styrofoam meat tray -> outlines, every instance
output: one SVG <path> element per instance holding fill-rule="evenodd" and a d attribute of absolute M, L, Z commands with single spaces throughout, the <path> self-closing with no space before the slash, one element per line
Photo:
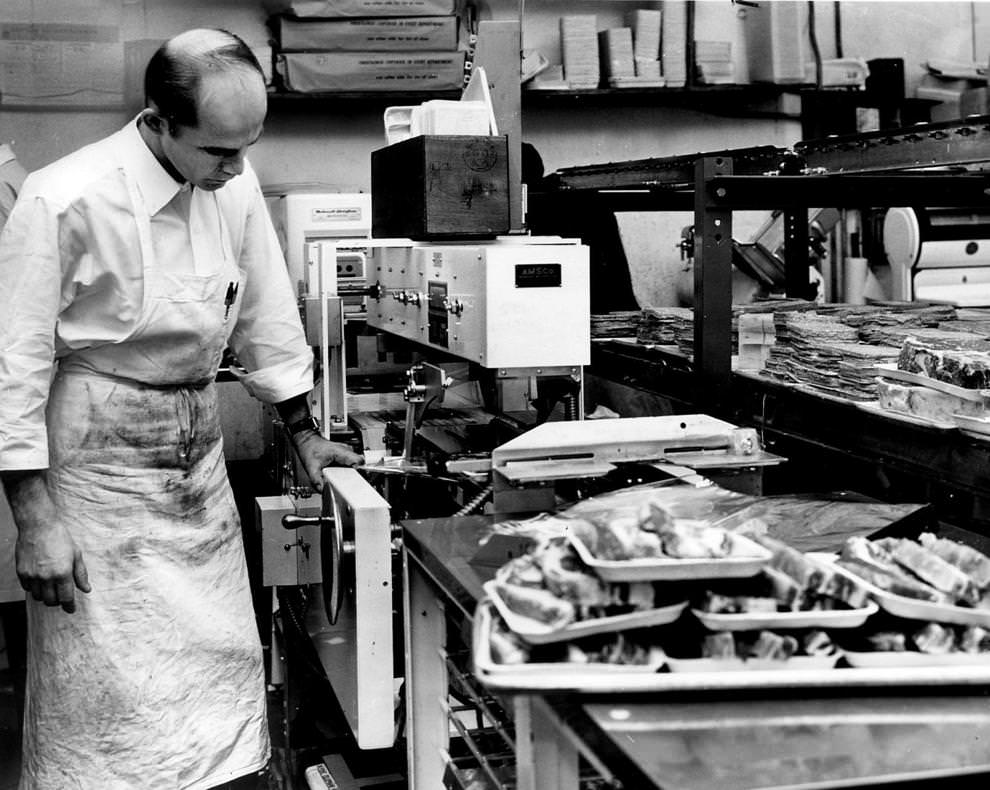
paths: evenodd
<path fill-rule="evenodd" d="M 565 662 L 509 664 L 497 663 L 490 652 L 490 637 L 494 623 L 493 616 L 494 604 L 491 599 L 483 599 L 478 605 L 474 615 L 472 655 L 475 672 L 481 675 L 490 675 L 528 679 L 545 679 L 553 683 L 563 682 L 570 683 L 579 682 L 590 676 L 607 676 L 656 673 L 664 664 L 666 657 L 658 647 L 651 662 L 646 664 L 569 663 Z"/>
<path fill-rule="evenodd" d="M 491 656 L 490 637 L 494 617 L 492 603 L 484 598 L 476 607 L 473 624 L 472 655 L 474 672 L 481 682 L 492 689 L 515 692 L 628 693 L 694 691 L 708 693 L 778 689 L 852 689 L 957 686 L 990 688 L 990 664 L 834 667 L 840 655 L 808 658 L 812 661 L 759 661 L 727 664 L 718 659 L 671 659 L 667 655 L 662 665 L 579 664 L 562 662 L 539 664 L 496 664 Z M 672 670 L 676 663 L 678 671 L 661 671 L 665 666 Z"/>
<path fill-rule="evenodd" d="M 739 549 L 752 556 L 733 556 L 717 559 L 699 559 L 664 557 L 638 558 L 623 560 L 604 560 L 596 558 L 580 538 L 570 534 L 569 539 L 582 561 L 602 579 L 609 582 L 652 581 L 665 581 L 747 577 L 756 575 L 772 556 L 771 552 L 745 536 L 729 532 L 728 536 L 734 550 Z"/>
<path fill-rule="evenodd" d="M 875 366 L 876 373 L 881 377 L 918 386 L 922 386 L 937 390 L 950 395 L 977 402 L 985 402 L 990 400 L 990 390 L 984 389 L 969 389 L 920 374 L 898 369 L 896 363 L 880 363 Z"/>
<path fill-rule="evenodd" d="M 863 624 L 867 618 L 878 611 L 878 605 L 871 601 L 865 607 L 850 609 L 796 611 L 756 613 L 715 613 L 692 609 L 692 613 L 704 626 L 713 631 L 734 631 L 796 629 L 807 628 L 823 628 L 835 629 L 854 628 Z"/>
<path fill-rule="evenodd" d="M 829 563 L 836 572 L 854 580 L 863 586 L 884 611 L 901 618 L 959 625 L 976 625 L 990 629 L 990 609 L 978 609 L 953 605 L 939 604 L 910 598 L 885 591 L 855 574 L 836 564 L 834 555 L 820 554 L 812 554 L 816 559 Z"/>
<path fill-rule="evenodd" d="M 818 671 L 832 669 L 841 657 L 841 653 L 837 651 L 829 655 L 817 656 L 793 656 L 785 660 L 778 659 L 706 658 L 678 659 L 668 656 L 666 662 L 668 668 L 674 673 L 740 672 L 793 671 Z"/>
<path fill-rule="evenodd" d="M 620 631 L 669 624 L 677 619 L 689 604 L 686 600 L 662 607 L 613 616 L 577 621 L 561 628 L 554 628 L 511 610 L 500 595 L 497 581 L 488 581 L 483 586 L 483 590 L 511 631 L 531 644 L 546 644 L 565 641 L 571 641 L 584 637 Z"/>
<path fill-rule="evenodd" d="M 921 667 L 990 666 L 990 653 L 982 653 L 974 654 L 962 652 L 954 652 L 942 654 L 930 654 L 917 651 L 871 651 L 867 652 L 845 651 L 843 655 L 851 666 L 859 668 L 902 668 Z"/>
<path fill-rule="evenodd" d="M 954 414 L 953 418 L 958 428 L 965 433 L 974 435 L 978 438 L 983 439 L 990 437 L 990 417 L 977 417 L 959 414 Z"/>
<path fill-rule="evenodd" d="M 946 422 L 932 419 L 892 409 L 883 408 L 877 400 L 867 402 L 854 402 L 855 407 L 863 411 L 914 425 L 936 429 L 942 431 L 949 431 L 956 430 L 958 426 L 955 422 Z"/>

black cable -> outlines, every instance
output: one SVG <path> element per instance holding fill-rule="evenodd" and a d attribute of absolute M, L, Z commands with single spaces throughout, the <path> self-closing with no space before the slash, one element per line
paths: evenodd
<path fill-rule="evenodd" d="M 809 31 L 809 36 L 814 57 L 816 72 L 816 80 L 815 84 L 817 89 L 821 90 L 823 85 L 822 61 L 821 54 L 816 32 L 815 17 L 814 0 L 808 0 L 808 13 L 809 19 L 808 23 Z"/>
<path fill-rule="evenodd" d="M 453 514 L 455 517 L 472 515 L 486 502 L 493 492 L 493 485 L 489 484 L 459 510 Z"/>
<path fill-rule="evenodd" d="M 836 57 L 841 59 L 843 56 L 842 29 L 841 28 L 841 5 L 840 0 L 835 0 L 833 9 L 834 27 Z"/>

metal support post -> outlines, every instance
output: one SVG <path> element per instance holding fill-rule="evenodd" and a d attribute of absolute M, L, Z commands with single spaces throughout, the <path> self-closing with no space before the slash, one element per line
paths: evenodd
<path fill-rule="evenodd" d="M 718 205 L 719 194 L 711 194 L 709 181 L 714 177 L 732 174 L 733 160 L 727 156 L 699 157 L 695 165 L 695 206 L 694 303 L 694 367 L 696 383 L 696 402 L 707 410 L 718 412 L 721 399 L 727 394 L 731 373 L 731 321 L 732 211 Z"/>
<path fill-rule="evenodd" d="M 443 653 L 446 646 L 445 616 L 442 602 L 433 590 L 430 582 L 408 553 L 404 551 L 404 573 L 405 683 L 407 719 L 406 728 L 409 790 L 434 790 L 442 787 L 448 750 L 449 734 L 446 704 L 449 683 Z"/>
<path fill-rule="evenodd" d="M 809 259 L 808 207 L 791 208 L 785 210 L 783 215 L 784 223 L 785 293 L 787 297 L 804 299 L 808 297 L 810 279 L 808 257 Z"/>

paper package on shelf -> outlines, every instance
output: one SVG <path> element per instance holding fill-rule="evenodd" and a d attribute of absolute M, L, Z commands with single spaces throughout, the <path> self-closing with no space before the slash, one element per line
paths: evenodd
<path fill-rule="evenodd" d="M 611 84 L 613 81 L 635 77 L 635 69 L 633 57 L 633 47 L 632 30 L 628 27 L 604 29 L 598 33 L 600 64 L 603 75 Z"/>
<path fill-rule="evenodd" d="M 572 89 L 592 89 L 598 87 L 601 79 L 596 17 L 592 14 L 562 15 L 559 24 L 562 56 L 565 80 Z"/>
<path fill-rule="evenodd" d="M 464 52 L 338 52 L 334 53 L 280 53 L 277 57 L 277 68 L 288 90 L 303 93 L 363 91 L 424 91 L 461 89 L 463 82 Z"/>
<path fill-rule="evenodd" d="M 271 19 L 270 24 L 281 51 L 396 51 L 417 50 L 434 51 L 455 50 L 458 46 L 458 18 L 454 16 L 389 17 L 337 19 L 298 19 L 287 16 L 276 16 Z"/>
<path fill-rule="evenodd" d="M 686 84 L 687 76 L 687 0 L 664 0 L 662 14 L 661 50 L 662 74 L 668 86 L 681 87 Z"/>
<path fill-rule="evenodd" d="M 454 14 L 456 10 L 456 0 L 264 0 L 263 4 L 270 13 L 289 13 L 298 17 L 323 17 L 327 18 L 342 17 L 435 16 Z"/>
<path fill-rule="evenodd" d="M 641 9 L 635 9 L 627 14 L 627 24 L 632 29 L 633 43 L 633 55 L 636 60 L 651 61 L 658 61 L 660 56 L 662 14 L 661 10 Z"/>

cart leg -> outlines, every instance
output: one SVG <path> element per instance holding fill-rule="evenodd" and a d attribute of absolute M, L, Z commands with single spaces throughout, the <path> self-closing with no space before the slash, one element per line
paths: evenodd
<path fill-rule="evenodd" d="M 445 648 L 446 628 L 443 604 L 435 594 L 430 583 L 406 553 L 404 563 L 404 578 L 405 678 L 407 720 L 406 729 L 409 790 L 435 790 L 442 787 L 449 739 L 446 705 L 448 678 L 443 652 Z"/>
<path fill-rule="evenodd" d="M 522 695 L 513 698 L 513 713 L 516 735 L 517 790 L 577 790 L 579 783 L 579 762 L 577 750 L 548 716 L 545 707 L 534 697 Z"/>

